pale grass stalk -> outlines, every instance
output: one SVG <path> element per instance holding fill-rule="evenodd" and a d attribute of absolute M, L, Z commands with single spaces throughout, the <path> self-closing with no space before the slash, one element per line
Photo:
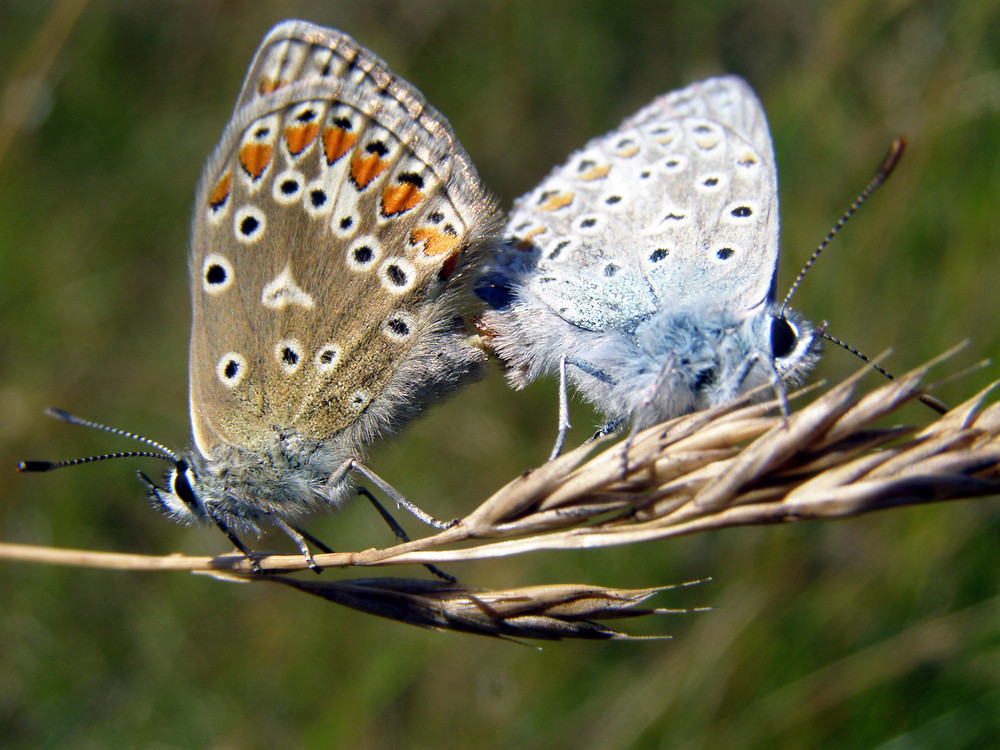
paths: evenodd
<path fill-rule="evenodd" d="M 751 397 L 722 407 L 670 420 L 598 451 L 598 443 L 587 444 L 516 478 L 491 496 L 451 529 L 388 548 L 315 555 L 316 564 L 326 567 L 445 564 L 504 557 L 545 550 L 576 549 L 634 544 L 730 527 L 840 518 L 893 507 L 1000 494 L 1000 404 L 981 405 L 991 386 L 922 427 L 884 426 L 886 418 L 921 396 L 930 363 L 858 397 L 858 385 L 868 370 L 857 373 L 783 418 L 771 404 L 753 403 Z M 0 544 L 0 559 L 136 570 L 191 570 L 231 579 L 277 581 L 356 609 L 422 626 L 515 638 L 627 638 L 594 621 L 667 611 L 637 607 L 661 588 L 632 590 L 563 584 L 485 592 L 459 583 L 390 578 L 332 582 L 277 577 L 273 574 L 304 569 L 301 555 L 268 555 L 258 558 L 264 573 L 256 576 L 245 559 L 235 554 L 207 557 L 123 555 Z"/>

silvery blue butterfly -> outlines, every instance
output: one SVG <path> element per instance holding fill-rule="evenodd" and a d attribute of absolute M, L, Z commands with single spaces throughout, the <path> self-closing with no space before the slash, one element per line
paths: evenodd
<path fill-rule="evenodd" d="M 746 82 L 732 76 L 710 79 L 659 97 L 608 134 L 593 140 L 514 204 L 505 232 L 509 242 L 499 249 L 476 289 L 493 308 L 481 316 L 480 329 L 506 365 L 511 383 L 518 388 L 546 373 L 560 372 L 563 404 L 566 378 L 613 422 L 626 421 L 639 428 L 688 412 L 724 403 L 758 386 L 771 383 L 783 400 L 784 384 L 802 377 L 818 360 L 818 336 L 812 326 L 774 300 L 779 229 L 777 180 L 772 143 L 762 105 Z M 564 407 L 555 456 L 568 426 Z"/>
<path fill-rule="evenodd" d="M 485 353 L 470 338 L 457 314 L 467 286 L 468 268 L 489 243 L 498 225 L 494 205 L 484 192 L 470 160 L 445 119 L 414 88 L 391 72 L 384 62 L 343 33 L 299 21 L 280 23 L 265 37 L 251 65 L 229 123 L 205 167 L 196 192 L 189 264 L 193 311 L 190 357 L 190 409 L 195 449 L 182 457 L 147 439 L 175 464 L 163 489 L 143 476 L 154 504 L 177 522 L 216 524 L 247 554 L 235 531 L 258 533 L 267 522 L 291 535 L 311 563 L 305 533 L 290 524 L 301 515 L 340 505 L 350 487 L 348 472 L 355 469 L 387 489 L 360 461 L 364 445 L 404 424 L 430 402 L 483 372 Z M 42 462 L 25 462 L 23 470 L 54 468 Z M 90 424 L 59 412 L 68 421 Z"/>

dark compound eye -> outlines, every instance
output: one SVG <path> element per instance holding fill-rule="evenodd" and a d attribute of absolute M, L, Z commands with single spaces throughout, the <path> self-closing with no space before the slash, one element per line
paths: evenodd
<path fill-rule="evenodd" d="M 786 357 L 794 351 L 798 337 L 797 330 L 783 317 L 772 318 L 770 335 L 771 339 L 772 355 L 777 359 Z"/>

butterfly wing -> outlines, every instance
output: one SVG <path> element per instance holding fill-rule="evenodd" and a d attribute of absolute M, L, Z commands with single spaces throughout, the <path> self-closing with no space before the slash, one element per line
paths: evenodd
<path fill-rule="evenodd" d="M 757 309 L 772 296 L 778 249 L 777 180 L 771 139 L 762 106 L 750 87 L 738 77 L 713 78 L 658 98 L 624 122 L 618 130 L 591 141 L 514 205 L 506 231 L 515 244 L 500 256 L 499 267 L 507 266 L 530 293 L 572 324 L 595 331 L 628 326 L 658 310 L 723 304 L 737 313 Z"/>
<path fill-rule="evenodd" d="M 391 73 L 385 63 L 344 34 L 299 21 L 281 23 L 264 40 L 249 71 L 232 118 L 205 169 L 196 193 L 191 260 L 193 319 L 190 360 L 191 413 L 196 444 L 205 457 L 221 442 L 255 451 L 261 442 L 290 432 L 321 444 L 343 434 L 360 443 L 401 423 L 433 397 L 464 382 L 481 368 L 482 353 L 468 344 L 453 315 L 467 261 L 481 251 L 495 223 L 495 210 L 482 190 L 471 162 L 447 123 L 414 88 Z"/>

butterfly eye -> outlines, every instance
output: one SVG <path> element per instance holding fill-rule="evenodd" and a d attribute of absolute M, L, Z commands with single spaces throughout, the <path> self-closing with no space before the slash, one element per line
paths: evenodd
<path fill-rule="evenodd" d="M 172 489 L 175 495 L 178 497 L 193 511 L 197 509 L 199 504 L 195 493 L 192 486 L 195 480 L 195 474 L 186 461 L 182 460 L 177 462 L 176 468 L 172 477 Z"/>
<path fill-rule="evenodd" d="M 771 339 L 772 355 L 777 359 L 783 358 L 792 353 L 795 348 L 797 342 L 798 336 L 796 329 L 783 317 L 777 317 L 772 319 L 771 326 Z"/>

